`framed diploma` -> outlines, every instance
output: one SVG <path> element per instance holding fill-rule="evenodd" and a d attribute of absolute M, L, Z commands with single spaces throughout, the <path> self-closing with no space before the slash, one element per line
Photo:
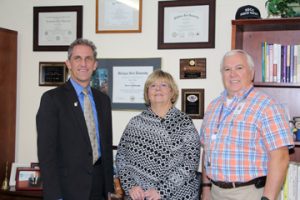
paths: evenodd
<path fill-rule="evenodd" d="M 144 100 L 144 86 L 145 82 L 148 77 L 155 69 L 159 69 L 161 66 L 161 58 L 139 58 L 125 59 L 98 59 L 98 66 L 92 78 L 90 86 L 98 89 L 103 92 L 110 96 L 112 103 L 112 108 L 118 110 L 130 109 L 135 110 L 141 110 L 146 108 Z"/>
<path fill-rule="evenodd" d="M 82 6 L 54 6 L 50 7 L 34 7 L 34 20 L 33 47 L 33 51 L 67 51 L 70 44 L 75 40 L 82 37 Z"/>
<path fill-rule="evenodd" d="M 193 119 L 203 119 L 204 113 L 204 89 L 182 89 L 182 112 L 184 112 L 188 115 Z"/>
<path fill-rule="evenodd" d="M 215 48 L 215 0 L 179 0 L 177 1 L 159 1 L 158 26 L 158 49 L 179 49 L 202 48 Z"/>
<path fill-rule="evenodd" d="M 96 0 L 96 33 L 132 33 L 141 32 L 142 26 L 142 0 Z"/>
<path fill-rule="evenodd" d="M 40 62 L 39 65 L 39 86 L 56 86 L 61 85 L 65 83 L 67 79 L 68 69 L 65 64 L 64 62 Z"/>

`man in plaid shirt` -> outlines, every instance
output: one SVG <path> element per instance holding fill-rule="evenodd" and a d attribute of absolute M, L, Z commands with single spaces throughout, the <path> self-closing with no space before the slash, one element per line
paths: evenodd
<path fill-rule="evenodd" d="M 226 53 L 222 60 L 221 67 L 221 71 L 223 82 L 225 89 L 220 96 L 212 101 L 208 107 L 204 117 L 200 133 L 200 139 L 204 148 L 203 161 L 202 200 L 206 200 L 210 199 L 217 200 L 221 199 L 244 200 L 275 200 L 279 192 L 285 178 L 288 166 L 289 160 L 288 148 L 293 146 L 293 140 L 287 117 L 284 110 L 280 104 L 267 95 L 253 87 L 254 69 L 254 64 L 250 55 L 246 52 L 242 50 L 233 50 Z"/>

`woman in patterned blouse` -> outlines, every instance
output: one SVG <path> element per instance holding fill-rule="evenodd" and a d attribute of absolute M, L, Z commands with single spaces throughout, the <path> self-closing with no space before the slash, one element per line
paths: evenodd
<path fill-rule="evenodd" d="M 144 88 L 144 98 L 148 108 L 138 115 L 132 118 L 124 131 L 118 147 L 116 159 L 117 173 L 126 194 L 133 200 L 156 200 L 160 199 L 171 200 L 192 200 L 199 199 L 199 180 L 196 172 L 198 168 L 200 155 L 200 149 L 199 136 L 190 117 L 173 106 L 178 97 L 178 89 L 174 80 L 170 74 L 160 70 L 156 70 L 147 78 Z"/>

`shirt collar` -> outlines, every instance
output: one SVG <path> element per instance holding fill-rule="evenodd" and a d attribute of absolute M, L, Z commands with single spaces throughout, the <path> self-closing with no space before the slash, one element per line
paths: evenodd
<path fill-rule="evenodd" d="M 79 96 L 82 92 L 84 88 L 85 87 L 83 87 L 71 78 L 70 79 L 70 80 L 76 92 L 77 96 Z M 91 93 L 91 89 L 89 85 L 87 88 L 89 92 L 90 95 Z"/>
<path fill-rule="evenodd" d="M 252 84 L 251 86 L 248 87 L 243 89 L 244 90 L 242 90 L 237 94 L 233 97 L 233 101 L 237 101 L 238 102 L 246 98 L 253 89 L 254 88 Z M 221 95 L 224 101 L 226 101 L 226 100 L 228 93 L 226 89 L 221 93 Z"/>

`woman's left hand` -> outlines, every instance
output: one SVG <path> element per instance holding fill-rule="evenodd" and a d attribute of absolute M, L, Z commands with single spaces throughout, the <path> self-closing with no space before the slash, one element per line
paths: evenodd
<path fill-rule="evenodd" d="M 161 199 L 160 195 L 158 191 L 152 188 L 153 189 L 150 189 L 145 192 L 145 196 L 147 200 L 159 200 Z"/>

